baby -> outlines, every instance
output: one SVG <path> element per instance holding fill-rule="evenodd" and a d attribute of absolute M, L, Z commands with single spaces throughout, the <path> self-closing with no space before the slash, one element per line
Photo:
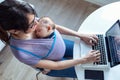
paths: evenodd
<path fill-rule="evenodd" d="M 38 27 L 36 27 L 36 29 L 35 34 L 37 38 L 52 38 L 52 37 L 54 34 L 53 33 L 55 29 L 55 25 L 53 21 L 48 17 L 43 17 L 38 20 L 39 24 L 38 22 Z M 52 70 L 47 69 L 43 69 L 42 73 L 45 74 L 46 74 Z"/>
<path fill-rule="evenodd" d="M 38 20 L 39 23 L 37 29 L 36 27 L 36 32 L 35 33 L 37 38 L 50 38 L 54 35 L 53 34 L 55 27 L 55 25 L 53 21 L 48 17 L 43 17 Z"/>

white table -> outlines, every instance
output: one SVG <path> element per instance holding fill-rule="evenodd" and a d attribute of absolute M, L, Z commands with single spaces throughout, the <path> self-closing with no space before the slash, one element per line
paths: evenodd
<path fill-rule="evenodd" d="M 104 32 L 110 28 L 108 27 L 110 27 L 115 23 L 117 19 L 120 19 L 120 1 L 118 2 L 112 3 L 102 7 L 93 12 L 92 14 L 87 17 L 80 27 L 81 28 L 77 31 L 84 33 L 92 34 L 97 33 L 106 33 Z M 120 80 L 120 65 L 119 65 L 117 66 L 116 66 L 112 68 L 111 67 L 109 71 L 104 71 L 104 76 L 105 80 Z M 78 80 L 85 80 L 84 77 L 84 69 L 81 68 L 80 65 L 78 65 L 75 67 L 78 78 Z M 81 57 L 78 55 L 80 54 L 75 54 L 74 57 L 75 58 Z"/>

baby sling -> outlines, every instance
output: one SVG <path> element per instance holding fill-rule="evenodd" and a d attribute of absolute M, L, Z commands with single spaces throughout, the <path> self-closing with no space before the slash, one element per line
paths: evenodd
<path fill-rule="evenodd" d="M 29 51 L 22 48 L 16 47 L 18 46 L 10 45 L 10 47 L 15 49 L 21 51 L 26 54 L 31 55 L 38 58 L 42 59 L 48 57 L 53 49 L 56 41 L 56 34 L 54 33 L 52 45 L 48 52 L 45 56 L 41 56 L 33 53 Z"/>

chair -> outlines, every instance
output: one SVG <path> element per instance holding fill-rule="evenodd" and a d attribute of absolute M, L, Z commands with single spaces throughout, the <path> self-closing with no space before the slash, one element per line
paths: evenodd
<path fill-rule="evenodd" d="M 40 80 L 38 78 L 38 76 L 41 72 L 40 70 L 36 75 L 36 80 Z M 77 80 L 77 78 L 73 78 L 73 80 Z"/>

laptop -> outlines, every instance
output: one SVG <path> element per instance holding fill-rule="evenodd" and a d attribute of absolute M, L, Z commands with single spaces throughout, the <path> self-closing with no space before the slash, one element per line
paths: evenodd
<path fill-rule="evenodd" d="M 120 62 L 120 21 L 118 20 L 104 33 L 106 34 L 96 34 L 98 37 L 98 44 L 94 45 L 96 46 L 92 46 L 85 44 L 82 40 L 80 44 L 81 48 L 81 57 L 83 57 L 91 50 L 99 50 L 101 53 L 100 58 L 100 62 L 96 62 L 83 64 L 80 66 L 85 69 L 101 69 L 99 70 L 103 69 L 101 70 L 106 69 L 110 69 L 108 68 L 113 67 L 119 64 Z"/>

